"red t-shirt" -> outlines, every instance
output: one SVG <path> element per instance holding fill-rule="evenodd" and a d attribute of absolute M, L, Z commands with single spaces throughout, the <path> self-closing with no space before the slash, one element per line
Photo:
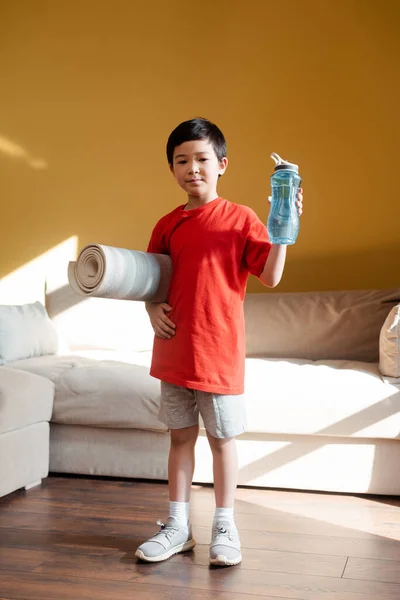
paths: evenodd
<path fill-rule="evenodd" d="M 162 339 L 155 336 L 150 374 L 154 377 L 173 384 L 197 390 L 222 394 L 242 394 L 244 389 L 245 335 L 243 304 L 249 272 L 258 277 L 262 272 L 271 247 L 265 226 L 251 208 L 232 203 L 219 197 L 203 206 L 186 211 L 183 204 L 162 218 L 154 228 L 147 252 L 167 254 L 171 256 L 173 268 L 168 301 L 172 309 L 167 315 L 176 325 L 175 335 L 170 339 Z"/>

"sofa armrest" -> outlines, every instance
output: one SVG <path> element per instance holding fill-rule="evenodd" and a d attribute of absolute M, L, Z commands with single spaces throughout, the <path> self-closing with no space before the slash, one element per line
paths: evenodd
<path fill-rule="evenodd" d="M 50 421 L 52 413 L 54 400 L 54 383 L 45 377 L 17 369 L 2 366 L 0 369 L 0 434 L 18 429 L 44 421 Z"/>

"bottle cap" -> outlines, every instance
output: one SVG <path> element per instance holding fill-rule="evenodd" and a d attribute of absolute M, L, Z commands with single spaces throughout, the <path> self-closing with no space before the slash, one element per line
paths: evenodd
<path fill-rule="evenodd" d="M 280 170 L 285 169 L 293 171 L 297 173 L 299 172 L 299 168 L 298 165 L 289 162 L 284 160 L 276 153 L 273 153 L 269 156 L 274 160 L 276 164 L 275 165 L 274 172 Z"/>

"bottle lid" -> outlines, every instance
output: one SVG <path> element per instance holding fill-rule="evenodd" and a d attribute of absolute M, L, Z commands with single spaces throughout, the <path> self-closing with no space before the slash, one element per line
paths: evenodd
<path fill-rule="evenodd" d="M 299 168 L 298 165 L 289 162 L 284 160 L 276 153 L 273 153 L 269 156 L 274 160 L 276 164 L 275 165 L 274 172 L 280 170 L 285 169 L 293 171 L 297 173 L 299 172 Z"/>

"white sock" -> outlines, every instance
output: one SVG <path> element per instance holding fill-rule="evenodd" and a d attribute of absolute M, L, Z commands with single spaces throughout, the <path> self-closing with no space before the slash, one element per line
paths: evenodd
<path fill-rule="evenodd" d="M 169 501 L 169 516 L 175 518 L 178 523 L 181 527 L 188 527 L 189 509 L 189 502 L 183 502 Z"/>
<path fill-rule="evenodd" d="M 218 506 L 215 510 L 214 518 L 213 523 L 213 527 L 216 523 L 216 522 L 221 520 L 228 521 L 231 526 L 235 527 L 235 525 L 233 507 L 229 508 L 218 508 Z"/>

